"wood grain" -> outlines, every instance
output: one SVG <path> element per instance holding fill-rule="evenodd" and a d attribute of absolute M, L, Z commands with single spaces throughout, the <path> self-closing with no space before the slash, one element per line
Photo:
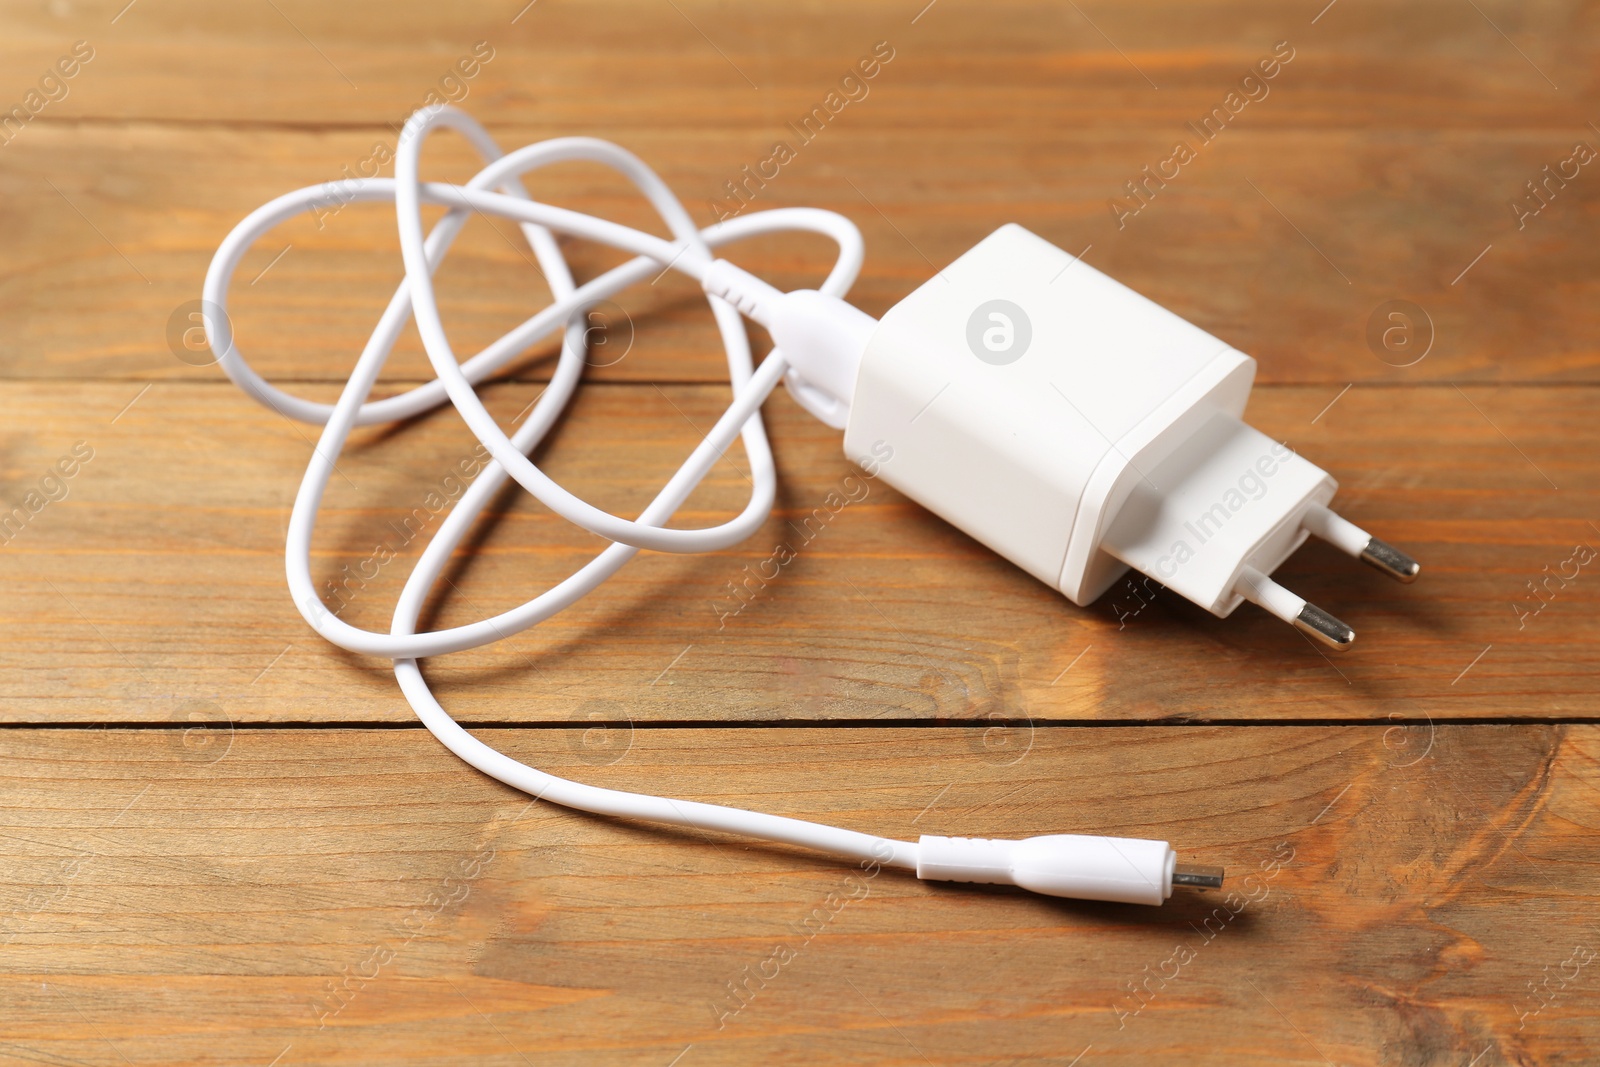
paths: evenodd
<path fill-rule="evenodd" d="M 620 126 L 702 128 L 765 129 L 812 105 L 877 40 L 890 40 L 908 61 L 885 96 L 884 126 L 1008 127 L 1045 140 L 1051 125 L 1114 127 L 1203 114 L 1277 42 L 1287 40 L 1317 73 L 1269 122 L 1289 127 L 1524 128 L 1573 120 L 1594 88 L 1597 16 L 1587 5 L 1485 3 L 1482 14 L 1448 0 L 1420 0 L 1401 9 L 1375 0 L 1344 0 L 1319 19 L 1320 4 L 1289 7 L 1266 0 L 1163 0 L 1127 6 L 1012 0 L 983 4 L 852 4 L 820 0 L 779 11 L 698 0 L 659 5 L 627 0 L 556 0 L 400 8 L 368 0 L 332 7 L 296 0 L 236 11 L 190 0 L 138 7 L 112 25 L 119 4 L 43 7 L 7 0 L 5 58 L 22 71 L 45 66 L 76 38 L 90 38 L 100 52 L 74 94 L 48 118 L 323 126 L 401 122 L 474 41 L 488 40 L 497 54 L 474 82 L 468 104 L 528 124 L 583 134 Z"/>
<path fill-rule="evenodd" d="M 760 807 L 892 835 L 932 832 L 1010 834 L 1076 829 L 1169 836 L 1186 856 L 1228 864 L 1238 897 L 1192 896 L 1155 909 L 928 886 L 893 870 L 866 877 L 802 852 L 617 823 L 539 805 L 468 770 L 421 731 L 214 731 L 202 746 L 166 731 L 6 731 L 0 735 L 2 939 L 0 1053 L 22 1062 L 207 1063 L 221 1045 L 239 1062 L 575 1063 L 664 1064 L 691 1046 L 681 1063 L 1070 1061 L 1149 1064 L 1195 1044 L 1206 1062 L 1297 1064 L 1480 1063 L 1574 1063 L 1598 1040 L 1590 964 L 1558 995 L 1562 962 L 1595 942 L 1596 728 L 1491 726 L 1391 729 L 1376 727 L 1038 728 L 1015 762 L 996 762 L 965 730 L 636 730 L 603 761 L 578 729 L 481 730 L 481 736 L 519 757 L 597 783 Z M 795 955 L 766 983 L 751 977 L 784 945 Z M 1527 991 L 1551 974 L 1544 1010 Z M 1142 1004 L 1128 990 L 1153 975 Z"/>
<path fill-rule="evenodd" d="M 1529 593 L 1581 545 L 1600 548 L 1600 261 L 1595 167 L 1513 208 L 1580 141 L 1600 146 L 1600 8 L 1579 3 L 1198 0 L 735 4 L 698 0 L 224 5 L 192 0 L 0 0 L 0 119 L 80 40 L 95 53 L 32 121 L 0 130 L 0 527 L 0 850 L 0 1063 L 969 1064 L 1555 1065 L 1593 1059 L 1600 691 L 1600 581 L 1590 571 Z M 702 223 L 729 209 L 726 186 L 785 139 L 799 151 L 746 209 L 816 204 L 857 220 L 868 250 L 852 299 L 879 314 L 1000 223 L 1020 222 L 1261 360 L 1250 420 L 1335 473 L 1344 513 L 1423 559 L 1422 581 L 1402 588 L 1315 544 L 1280 570 L 1282 581 L 1355 625 L 1357 648 L 1335 662 L 1248 605 L 1221 622 L 1161 591 L 1123 586 L 1081 610 L 882 485 L 852 481 L 837 438 L 779 394 L 764 409 L 781 470 L 777 511 L 750 542 L 704 557 L 643 555 L 600 591 L 532 633 L 425 666 L 447 708 L 507 753 L 587 782 L 749 806 L 896 836 L 1084 831 L 1169 838 L 1189 859 L 1227 864 L 1233 904 L 1197 895 L 1149 910 L 926 885 L 890 871 L 865 880 L 805 852 L 597 819 L 537 804 L 470 771 L 417 726 L 385 665 L 335 651 L 306 629 L 283 589 L 283 526 L 315 435 L 252 404 L 176 340 L 218 240 L 257 204 L 359 167 L 479 41 L 492 50 L 460 101 L 508 148 L 559 134 L 616 139 L 656 167 Z M 604 308 L 607 346 L 541 465 L 592 501 L 632 515 L 726 403 L 717 339 L 697 290 L 673 275 Z M 280 227 L 243 261 L 230 310 L 257 368 L 302 394 L 331 399 L 400 273 L 392 214 L 360 205 Z M 331 487 L 313 565 L 330 582 L 390 544 L 402 557 L 357 586 L 343 615 L 379 628 L 445 480 L 473 442 L 447 412 L 357 437 Z M 470 542 L 432 616 L 448 626 L 512 605 L 579 566 L 597 542 L 509 492 Z M 536 311 L 549 294 L 508 227 L 474 219 L 438 277 L 445 321 L 467 352 Z M 637 225 L 656 224 L 615 177 L 575 166 L 535 177 L 538 196 Z M 814 285 L 829 261 L 822 240 L 760 239 L 731 255 L 783 287 Z M 804 145 L 792 129 L 878 41 L 895 51 L 859 99 Z M 1294 56 L 1224 130 L 1201 143 L 1194 129 L 1280 41 Z M 749 485 L 735 451 L 683 509 L 682 523 L 708 523 L 740 506 Z M 485 391 L 506 422 L 536 397 L 551 368 L 547 340 Z M 1415 362 L 1372 339 L 1383 305 L 1412 302 Z M 742 604 L 729 593 L 779 543 L 800 543 L 798 558 Z M 429 372 L 413 332 L 402 338 L 381 389 L 401 389 Z M 429 144 L 425 174 L 459 180 L 477 168 L 458 142 Z M 1183 139 L 1197 149 L 1175 178 L 1129 191 Z M 581 277 L 617 258 L 569 241 Z"/>
<path fill-rule="evenodd" d="M 837 437 L 780 395 L 767 406 L 782 486 L 778 510 L 758 535 L 728 551 L 689 558 L 647 553 L 578 606 L 513 641 L 429 663 L 451 709 L 472 722 L 567 720 L 594 712 L 642 721 L 1005 718 L 1141 720 L 1589 717 L 1600 711 L 1599 583 L 1582 568 L 1574 580 L 1528 592 L 1580 545 L 1600 547 L 1593 388 L 1296 388 L 1259 388 L 1251 419 L 1336 473 L 1345 514 L 1421 557 L 1425 578 L 1400 587 L 1320 544 L 1307 545 L 1279 574 L 1288 586 L 1352 622 L 1362 637 L 1336 661 L 1249 604 L 1224 623 L 1166 593 L 1124 584 L 1083 610 L 844 461 Z M 61 502 L 51 504 L 0 551 L 0 570 L 13 593 L 0 611 L 13 638 L 0 647 L 0 714 L 11 721 L 164 721 L 185 701 L 208 701 L 236 721 L 411 720 L 384 665 L 329 648 L 305 627 L 284 588 L 282 546 L 289 505 L 312 444 L 306 431 L 246 400 L 225 384 L 156 384 L 120 415 L 141 384 L 0 385 L 15 498 L 74 441 L 56 428 L 94 414 L 83 440 L 97 450 Z M 367 431 L 341 462 L 319 531 L 316 575 L 347 590 L 326 600 L 352 623 L 382 629 L 407 570 L 438 522 L 423 506 L 475 444 L 455 415 L 446 412 L 404 429 Z M 618 513 L 635 514 L 722 410 L 726 387 L 613 385 L 588 388 L 541 462 L 561 482 Z M 511 608 L 581 566 L 599 543 L 518 493 L 507 493 L 438 605 L 438 624 L 462 623 Z M 704 525 L 738 510 L 750 489 L 738 453 L 692 499 L 680 521 Z M 537 395 L 537 385 L 511 383 L 490 390 L 492 409 L 509 420 Z M 799 557 L 766 584 L 749 576 L 782 543 Z M 382 545 L 403 554 L 382 568 L 367 565 Z"/>
<path fill-rule="evenodd" d="M 1519 231 L 1508 200 L 1547 163 L 1560 161 L 1583 130 L 1439 132 L 1428 150 L 1395 155 L 1394 134 L 1375 130 L 1229 130 L 1120 229 L 1107 205 L 1144 166 L 1165 158 L 1182 129 L 1090 131 L 1020 140 L 1011 129 L 941 131 L 849 125 L 848 112 L 763 191 L 753 207 L 816 205 L 852 216 L 866 236 L 868 268 L 853 294 L 866 310 L 879 315 L 1000 224 L 1020 222 L 1259 359 L 1262 382 L 1597 381 L 1595 337 L 1600 333 L 1600 251 L 1592 240 L 1600 199 L 1578 180 Z M 177 359 L 168 331 L 194 299 L 217 242 L 254 207 L 287 191 L 336 179 L 392 133 L 378 128 L 313 132 L 148 126 L 50 127 L 42 120 L 11 145 L 0 178 L 0 217 L 26 270 L 0 282 L 0 298 L 37 310 L 0 342 L 0 372 L 8 376 L 216 380 L 217 371 Z M 307 215 L 272 232 L 242 262 L 229 304 L 243 352 L 270 378 L 340 380 L 401 277 L 392 209 L 356 203 L 320 220 Z M 607 312 L 614 343 L 628 354 L 593 370 L 600 380 L 718 381 L 727 373 L 709 315 L 693 284 L 674 276 L 624 295 Z M 443 310 L 458 351 L 475 352 L 548 302 L 542 279 L 507 223 L 472 222 L 438 276 Z M 765 158 L 782 125 L 769 133 L 699 132 L 687 154 L 680 130 L 609 131 L 661 171 L 699 221 L 713 222 L 712 201 L 745 164 Z M 529 184 L 552 201 L 641 226 L 660 227 L 617 179 L 589 167 L 556 169 Z M 816 285 L 832 260 L 823 240 L 772 238 L 731 249 L 735 260 L 789 287 Z M 1368 345 L 1368 322 L 1381 305 L 1400 298 L 1418 304 L 1429 318 L 1416 326 L 1421 362 L 1397 368 Z M 405 333 L 387 372 L 399 380 L 431 375 L 413 330 Z M 476 169 L 465 152 L 443 138 L 430 152 L 443 173 L 464 178 Z M 546 127 L 489 124 L 508 149 L 550 135 Z M 536 348 L 514 375 L 544 378 L 553 341 Z M 618 260 L 574 246 L 573 261 L 583 275 Z M 223 180 L 198 180 L 221 160 L 240 161 Z"/>

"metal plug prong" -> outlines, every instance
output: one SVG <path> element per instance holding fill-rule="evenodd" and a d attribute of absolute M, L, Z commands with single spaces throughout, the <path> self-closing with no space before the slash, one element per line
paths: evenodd
<path fill-rule="evenodd" d="M 1359 555 L 1360 560 L 1394 579 L 1407 584 L 1415 581 L 1420 572 L 1420 565 L 1417 561 L 1393 546 L 1375 537 L 1370 537 Z"/>
<path fill-rule="evenodd" d="M 1314 605 L 1306 602 L 1292 623 L 1296 629 L 1312 637 L 1324 645 L 1337 651 L 1345 651 L 1355 640 L 1355 632 L 1346 624 Z"/>
<path fill-rule="evenodd" d="M 1285 588 L 1263 573 L 1247 564 L 1242 570 L 1235 588 L 1236 593 L 1332 649 L 1343 650 L 1354 641 L 1355 633 L 1348 625 Z"/>
<path fill-rule="evenodd" d="M 1400 582 L 1409 583 L 1415 581 L 1420 572 L 1420 564 L 1404 552 L 1368 533 L 1324 506 L 1312 504 L 1307 507 L 1302 519 L 1303 526 L 1310 533 Z"/>

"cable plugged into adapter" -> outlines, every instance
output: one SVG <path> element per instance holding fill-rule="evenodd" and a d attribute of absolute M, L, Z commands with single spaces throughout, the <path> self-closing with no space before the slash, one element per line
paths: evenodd
<path fill-rule="evenodd" d="M 1313 533 L 1401 581 L 1412 581 L 1420 569 L 1416 561 L 1329 510 L 1338 483 L 1325 471 L 1242 421 L 1256 361 L 1019 226 L 1006 225 L 982 241 L 888 312 L 861 351 L 848 403 L 844 450 L 856 460 L 893 453 L 878 469 L 880 478 L 1083 606 L 1095 601 L 1132 566 L 1221 618 L 1247 599 L 1335 650 L 1354 640 L 1352 628 L 1274 582 L 1270 575 Z M 818 379 L 838 381 L 837 369 L 773 333 L 792 363 L 791 384 L 814 364 L 825 367 Z M 813 410 L 814 397 L 796 393 Z"/>

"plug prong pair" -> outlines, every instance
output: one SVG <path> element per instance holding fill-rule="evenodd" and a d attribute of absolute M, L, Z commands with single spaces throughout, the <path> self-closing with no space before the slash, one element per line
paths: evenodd
<path fill-rule="evenodd" d="M 1237 593 L 1329 647 L 1340 651 L 1354 642 L 1355 633 L 1348 625 L 1289 591 L 1255 568 L 1245 566 L 1234 589 Z M 1420 572 L 1419 563 L 1401 551 L 1368 533 L 1324 506 L 1314 503 L 1307 506 L 1302 519 L 1303 529 L 1404 584 L 1414 582 Z"/>

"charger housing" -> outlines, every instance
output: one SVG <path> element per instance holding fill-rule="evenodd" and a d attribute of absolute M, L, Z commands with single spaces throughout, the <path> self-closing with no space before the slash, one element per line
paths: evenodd
<path fill-rule="evenodd" d="M 1080 605 L 1088 605 L 1134 566 L 1221 617 L 1243 601 L 1251 574 L 1268 575 L 1307 538 L 1306 511 L 1329 503 L 1338 486 L 1326 472 L 1241 421 L 1255 373 L 1255 360 L 1022 227 L 1002 226 L 891 309 L 865 341 L 844 419 L 846 454 L 859 462 L 873 460 L 883 480 Z M 804 390 L 807 367 L 801 362 L 789 384 Z M 1284 606 L 1292 619 L 1305 603 Z M 837 368 L 815 377 L 840 379 Z"/>

